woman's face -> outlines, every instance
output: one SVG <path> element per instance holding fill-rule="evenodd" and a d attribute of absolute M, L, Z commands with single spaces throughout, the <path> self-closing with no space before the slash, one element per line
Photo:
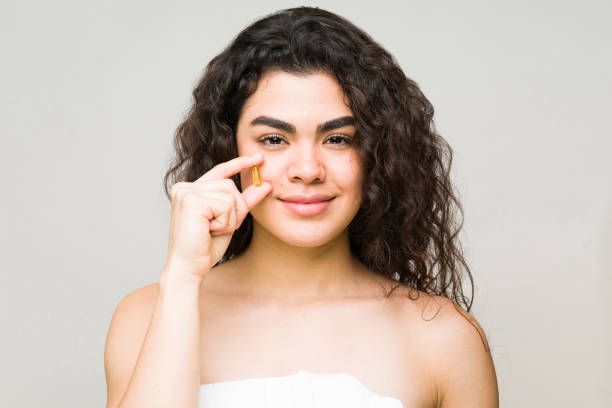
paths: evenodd
<path fill-rule="evenodd" d="M 255 221 L 277 238 L 293 246 L 310 247 L 325 244 L 345 230 L 358 211 L 361 203 L 361 190 L 362 168 L 356 151 L 351 142 L 356 130 L 352 122 L 353 114 L 344 101 L 344 95 L 338 83 L 330 76 L 322 73 L 305 76 L 299 76 L 280 71 L 269 71 L 260 78 L 256 91 L 245 102 L 237 126 L 237 143 L 239 156 L 262 153 L 264 157 L 260 170 L 262 180 L 272 183 L 272 191 L 250 211 Z M 309 196 L 320 193 L 333 199 L 325 204 L 288 204 L 283 199 L 295 195 Z M 251 169 L 240 172 L 240 179 L 243 190 L 252 184 Z"/>

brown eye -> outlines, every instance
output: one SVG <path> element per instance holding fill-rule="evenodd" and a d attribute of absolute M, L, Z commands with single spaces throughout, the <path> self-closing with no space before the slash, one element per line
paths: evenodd
<path fill-rule="evenodd" d="M 272 135 L 273 136 L 266 136 L 259 139 L 258 138 L 258 143 L 259 143 L 265 146 L 273 145 L 277 145 L 281 144 L 278 142 L 284 142 L 284 141 L 281 137 Z M 269 143 L 265 143 L 269 141 L 271 142 Z"/>
<path fill-rule="evenodd" d="M 352 141 L 351 138 L 339 135 L 334 135 L 327 139 L 328 141 L 330 140 L 339 141 L 342 143 L 331 143 L 334 144 L 341 144 L 350 145 Z"/>
<path fill-rule="evenodd" d="M 286 142 L 283 138 L 277 135 L 267 135 L 257 140 L 258 143 L 265 146 L 279 146 Z M 330 142 L 330 140 L 332 145 L 347 146 L 352 144 L 352 138 L 343 135 L 337 134 L 339 135 L 333 135 L 328 138 L 325 142 Z"/>

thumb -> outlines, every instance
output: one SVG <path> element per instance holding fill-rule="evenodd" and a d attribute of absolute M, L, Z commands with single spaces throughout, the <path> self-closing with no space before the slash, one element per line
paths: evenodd
<path fill-rule="evenodd" d="M 242 193 L 248 206 L 249 211 L 269 194 L 272 190 L 272 184 L 266 181 L 262 181 L 261 185 L 257 186 L 253 184 L 251 185 L 245 190 Z"/>

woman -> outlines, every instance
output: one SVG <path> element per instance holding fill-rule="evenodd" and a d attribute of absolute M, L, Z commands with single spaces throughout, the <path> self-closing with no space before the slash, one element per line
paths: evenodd
<path fill-rule="evenodd" d="M 274 13 L 245 28 L 223 52 L 212 59 L 194 92 L 194 105 L 175 135 L 176 161 L 165 177 L 165 187 L 172 204 L 167 260 L 159 281 L 128 294 L 118 305 L 109 328 L 105 354 L 109 407 L 123 407 L 343 406 L 360 407 L 496 407 L 499 399 L 493 363 L 483 331 L 469 312 L 472 300 L 462 293 L 462 272 L 473 280 L 456 239 L 460 227 L 454 219 L 455 209 L 461 210 L 449 180 L 451 149 L 432 127 L 433 107 L 387 52 L 362 31 L 341 17 L 318 8 L 300 7 Z M 168 193 L 169 179 L 176 181 Z"/>

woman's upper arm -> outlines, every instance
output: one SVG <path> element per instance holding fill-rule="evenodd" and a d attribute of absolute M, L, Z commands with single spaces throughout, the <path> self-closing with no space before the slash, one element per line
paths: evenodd
<path fill-rule="evenodd" d="M 104 353 L 104 363 L 107 387 L 107 408 L 114 408 L 118 406 L 126 390 L 134 368 L 150 322 L 157 293 L 158 284 L 154 283 L 135 290 L 127 295 L 120 301 L 115 310 L 108 331 Z"/>
<path fill-rule="evenodd" d="M 439 357 L 440 363 L 440 394 L 441 400 L 440 407 L 445 408 L 451 407 L 455 408 L 470 407 L 499 408 L 498 384 L 493 361 L 484 331 L 474 317 L 458 306 L 456 307 L 450 302 L 445 302 L 446 316 L 444 327 L 443 355 Z M 449 309 L 449 305 L 455 310 L 455 314 Z"/>

